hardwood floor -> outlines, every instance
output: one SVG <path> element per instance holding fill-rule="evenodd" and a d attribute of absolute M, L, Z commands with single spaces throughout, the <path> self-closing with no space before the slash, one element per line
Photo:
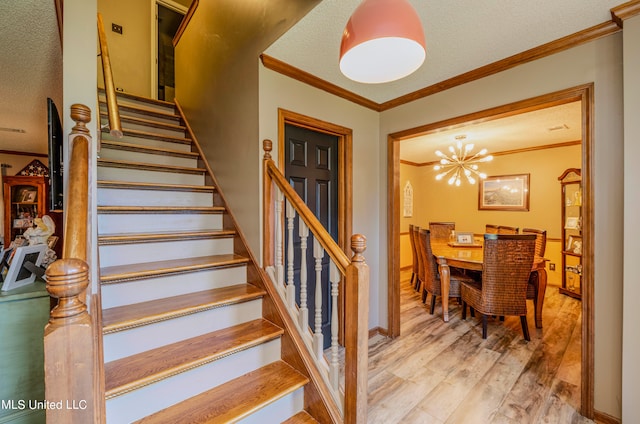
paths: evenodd
<path fill-rule="evenodd" d="M 378 336 L 373 337 L 369 344 L 369 396 L 368 423 L 384 424 L 477 423 L 515 424 L 530 423 L 593 423 L 577 412 L 580 402 L 580 350 L 581 306 L 578 300 L 559 294 L 557 287 L 549 286 L 546 293 L 543 315 L 543 329 L 535 329 L 532 302 L 528 301 L 531 342 L 523 340 L 519 317 L 506 317 L 505 322 L 489 319 L 488 339 L 482 340 L 480 319 L 468 316 L 466 321 L 461 320 L 461 307 L 454 301 L 450 303 L 450 322 L 444 323 L 441 318 L 441 309 L 438 301 L 434 315 L 429 314 L 419 295 L 409 285 L 410 272 L 403 272 L 401 296 L 401 336 L 395 339 Z"/>

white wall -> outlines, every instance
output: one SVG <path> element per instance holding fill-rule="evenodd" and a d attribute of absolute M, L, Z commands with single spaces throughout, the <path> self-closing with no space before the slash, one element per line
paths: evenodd
<path fill-rule="evenodd" d="M 64 128 L 64 134 L 69 134 L 75 124 L 69 117 L 71 105 L 77 103 L 86 105 L 91 109 L 92 119 L 88 126 L 93 140 L 97 140 L 97 124 L 99 113 L 96 109 L 97 105 L 96 79 L 97 67 L 95 58 L 97 45 L 97 0 L 64 0 L 64 18 L 65 22 L 63 36 L 63 107 L 59 109 Z M 91 285 L 97 290 L 99 268 L 97 258 L 97 215 L 90 213 L 88 218 L 90 222 L 87 230 L 90 238 L 88 245 L 92 253 L 88 261 L 91 269 Z M 91 200 L 97 198 L 96 178 L 97 158 L 96 141 L 90 144 L 90 163 L 89 187 Z M 64 163 L 68 164 L 69 145 L 65 145 L 64 154 L 65 158 Z M 68 174 L 65 170 L 65 192 L 67 193 Z"/>
<path fill-rule="evenodd" d="M 622 186 L 623 172 L 622 97 L 622 54 L 621 35 L 618 33 L 578 47 L 427 97 L 382 113 L 379 145 L 380 159 L 380 186 L 381 195 L 379 209 L 383 218 L 380 226 L 381 242 L 380 257 L 386 257 L 386 215 L 386 164 L 387 134 L 536 96 L 588 83 L 595 82 L 595 118 L 594 133 L 595 147 L 592 158 L 595 171 L 594 185 L 595 213 L 595 375 L 595 409 L 617 417 L 621 417 L 621 394 L 622 292 L 622 218 L 623 197 Z M 380 322 L 387 322 L 387 308 L 380 308 Z M 381 286 L 381 305 L 386 305 L 386 287 Z"/>
<path fill-rule="evenodd" d="M 377 165 L 380 161 L 377 148 L 379 119 L 378 113 L 281 75 L 260 66 L 259 78 L 260 140 L 269 139 L 274 142 L 273 158 L 277 158 L 278 124 L 278 107 L 337 125 L 353 129 L 353 232 L 364 234 L 367 238 L 367 250 L 363 253 L 370 268 L 370 303 L 369 328 L 380 327 L 386 328 L 386 321 L 379 321 L 379 310 L 382 306 L 378 295 L 380 285 L 386 285 L 386 278 L 379 271 L 381 264 L 387 260 L 380 257 L 379 250 L 384 234 L 379 232 L 380 212 L 378 208 L 381 191 L 378 185 L 380 171 Z M 261 166 L 262 154 L 257 163 Z"/>
<path fill-rule="evenodd" d="M 640 376 L 640 365 L 637 360 L 640 356 L 640 340 L 637 322 L 638 299 L 640 299 L 640 280 L 637 267 L 638 253 L 640 249 L 640 223 L 638 212 L 640 208 L 640 190 L 637 185 L 640 180 L 640 171 L 636 162 L 640 154 L 640 121 L 637 116 L 640 109 L 640 52 L 638 45 L 640 38 L 640 15 L 624 21 L 623 41 L 624 63 L 624 171 L 624 194 L 625 198 L 624 213 L 624 279 L 623 334 L 622 413 L 622 422 L 627 423 L 637 422 L 640 416 L 640 403 L 638 399 Z"/>

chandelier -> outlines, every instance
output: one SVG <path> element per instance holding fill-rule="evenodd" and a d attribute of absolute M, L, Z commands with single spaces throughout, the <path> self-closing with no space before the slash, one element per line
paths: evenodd
<path fill-rule="evenodd" d="M 482 179 L 486 178 L 486 174 L 478 171 L 478 163 L 491 161 L 494 157 L 490 155 L 486 156 L 488 149 L 483 149 L 473 155 L 474 144 L 470 143 L 463 145 L 462 141 L 467 138 L 464 134 L 454 137 L 457 141 L 456 148 L 449 146 L 451 157 L 438 150 L 434 153 L 441 158 L 439 164 L 433 168 L 437 171 L 443 171 L 436 176 L 436 180 L 441 180 L 448 176 L 448 184 L 453 185 L 460 186 L 463 175 L 471 185 L 476 183 L 476 177 Z"/>

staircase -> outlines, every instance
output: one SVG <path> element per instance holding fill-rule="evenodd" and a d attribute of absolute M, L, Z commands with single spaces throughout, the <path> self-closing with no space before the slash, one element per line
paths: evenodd
<path fill-rule="evenodd" d="M 259 271 L 230 216 L 224 200 L 189 134 L 174 104 L 120 94 L 118 100 L 124 136 L 116 140 L 103 131 L 98 168 L 98 236 L 102 309 L 106 423 L 227 423 L 316 423 L 309 413 L 307 398 L 317 398 L 302 360 L 290 351 L 291 337 L 273 311 L 273 302 L 259 276 Z M 101 122 L 107 121 L 101 94 Z"/>

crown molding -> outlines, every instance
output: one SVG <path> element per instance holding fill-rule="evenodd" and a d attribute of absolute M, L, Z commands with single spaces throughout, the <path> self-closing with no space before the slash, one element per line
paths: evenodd
<path fill-rule="evenodd" d="M 397 98 L 381 103 L 377 103 L 286 63 L 265 54 L 260 55 L 262 62 L 265 67 L 281 74 L 378 112 L 385 111 L 440 92 L 513 68 L 519 65 L 533 61 L 621 31 L 621 26 L 614 19 L 517 54 L 481 67 Z M 640 0 L 635 0 L 620 6 L 616 16 L 622 16 L 626 18 L 640 12 Z"/>
<path fill-rule="evenodd" d="M 633 0 L 615 7 L 611 9 L 611 13 L 612 19 L 620 28 L 623 28 L 623 21 L 627 19 L 635 16 L 640 14 L 640 0 Z"/>

